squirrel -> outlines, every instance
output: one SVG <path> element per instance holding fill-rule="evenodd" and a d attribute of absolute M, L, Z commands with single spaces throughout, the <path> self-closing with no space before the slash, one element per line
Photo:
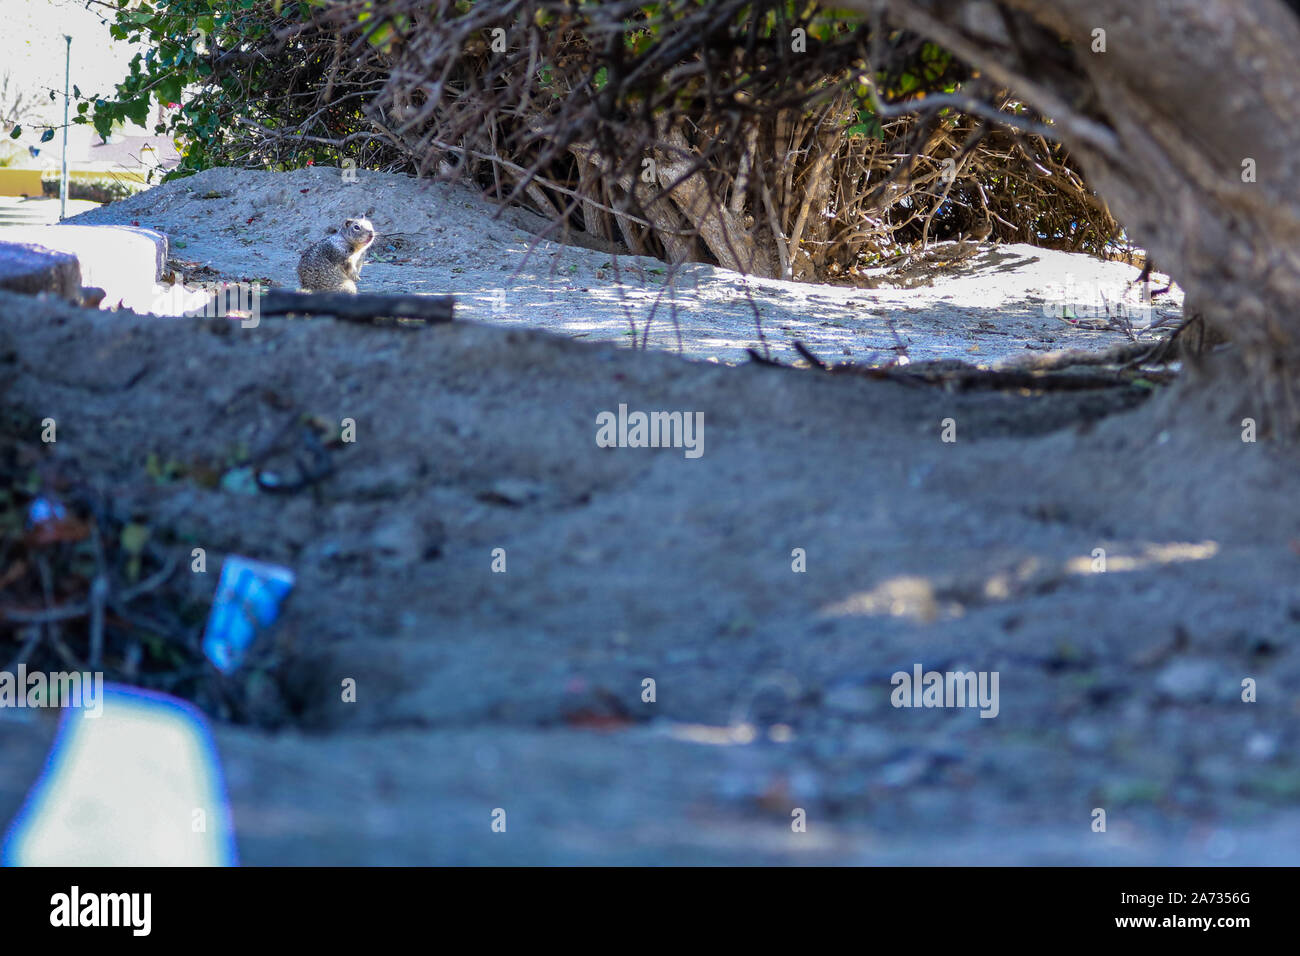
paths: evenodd
<path fill-rule="evenodd" d="M 322 291 L 356 293 L 364 254 L 375 238 L 375 230 L 367 218 L 349 218 L 338 232 L 311 245 L 300 258 L 297 271 L 302 288 L 308 291 Z"/>

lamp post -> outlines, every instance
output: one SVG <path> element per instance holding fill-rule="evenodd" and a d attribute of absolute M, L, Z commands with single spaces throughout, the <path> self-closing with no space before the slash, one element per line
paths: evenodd
<path fill-rule="evenodd" d="M 65 35 L 66 46 L 65 67 L 65 108 L 63 128 L 62 157 L 60 188 L 60 220 L 66 219 L 66 206 L 68 195 L 68 174 L 67 157 L 69 113 L 70 56 L 71 35 Z"/>

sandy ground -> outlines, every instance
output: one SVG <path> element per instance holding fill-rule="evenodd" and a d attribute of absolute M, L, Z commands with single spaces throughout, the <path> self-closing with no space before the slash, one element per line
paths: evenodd
<path fill-rule="evenodd" d="M 721 365 L 550 334 L 525 325 L 619 341 L 618 319 L 596 305 L 594 278 L 555 278 L 543 257 L 529 279 L 509 286 L 528 241 L 520 226 L 453 213 L 452 193 L 418 185 L 444 200 L 425 264 L 375 262 L 362 276 L 371 289 L 449 291 L 478 302 L 507 287 L 506 309 L 477 321 L 412 331 L 315 320 L 265 321 L 255 330 L 224 320 L 135 318 L 0 295 L 0 397 L 17 432 L 50 415 L 61 423 L 50 466 L 81 472 L 163 540 L 292 565 L 299 583 L 262 663 L 271 682 L 255 708 L 216 722 L 244 863 L 1300 863 L 1300 763 L 1297 759 L 1300 516 L 1291 455 L 1240 440 L 1240 424 L 1207 399 L 1190 430 L 1176 392 L 1098 407 L 1091 395 L 958 394 L 801 370 L 725 365 L 751 342 L 740 320 L 719 318 L 739 279 L 703 267 L 682 351 Z M 846 323 L 893 295 L 911 303 L 912 357 L 963 354 L 981 324 L 1024 323 L 1017 335 L 976 337 L 982 355 L 1007 356 L 1076 336 L 1102 346 L 1118 337 L 1035 320 L 1029 294 L 977 285 L 999 272 L 976 265 L 944 287 L 859 290 L 751 282 L 774 328 L 798 319 L 814 347 L 880 348 L 879 326 L 817 326 L 842 299 Z M 226 275 L 289 281 L 296 250 L 344 208 L 338 195 L 311 197 L 310 172 L 289 177 L 244 239 L 226 234 L 236 214 L 201 181 L 92 214 L 170 231 L 180 255 Z M 146 474 L 147 456 L 219 469 L 295 413 L 357 421 L 358 441 L 332 451 L 336 473 L 310 494 L 250 495 Z M 596 416 L 619 407 L 703 413 L 704 454 L 692 460 L 680 449 L 598 448 Z M 892 674 L 922 669 L 999 673 L 1000 712 L 892 707 Z M 0 713 L 0 819 L 8 816 L 42 763 L 49 725 Z M 978 253 L 1022 270 L 1052 257 L 1013 248 Z M 201 600 L 215 585 L 213 575 L 183 575 L 178 591 Z M 584 249 L 559 253 L 594 271 L 609 257 Z M 389 228 L 409 228 L 423 215 L 413 199 Z M 357 679 L 358 703 L 339 702 L 342 678 Z M 508 811 L 507 833 L 491 832 L 493 809 Z M 1245 677 L 1258 682 L 1258 702 L 1240 700 Z M 794 809 L 807 811 L 807 833 L 791 832 Z M 1107 810 L 1107 832 L 1091 831 L 1094 808 Z M 507 572 L 492 573 L 494 548 L 506 549 Z M 642 701 L 644 679 L 656 681 L 656 701 Z"/>
<path fill-rule="evenodd" d="M 463 186 L 417 181 L 405 176 L 358 171 L 356 184 L 341 183 L 339 170 L 302 170 L 286 174 L 216 169 L 77 217 L 75 223 L 136 223 L 170 236 L 173 256 L 202 268 L 188 270 L 206 279 L 247 280 L 295 288 L 297 255 L 348 217 L 368 213 L 380 236 L 363 272 L 362 291 L 455 294 L 461 316 L 502 326 L 538 328 L 604 341 L 636 344 L 723 362 L 745 361 L 750 347 L 782 360 L 797 360 L 789 343 L 799 339 L 828 361 L 885 359 L 901 341 L 913 360 L 957 358 L 977 364 L 1008 360 L 1031 350 L 1100 347 L 1125 340 L 1121 332 L 1088 330 L 1106 319 L 1106 307 L 1140 309 L 1140 287 L 1129 287 L 1139 270 L 1122 264 L 1023 245 L 941 243 L 919 260 L 871 270 L 864 276 L 876 289 L 749 279 L 716 267 L 692 264 L 671 277 L 665 263 L 537 239 L 547 226 L 527 210 L 499 210 Z M 1176 289 L 1134 320 L 1139 328 L 1180 314 L 1182 295 Z"/>

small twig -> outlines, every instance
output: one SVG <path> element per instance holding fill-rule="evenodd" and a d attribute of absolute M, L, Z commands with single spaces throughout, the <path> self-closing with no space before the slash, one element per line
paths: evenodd
<path fill-rule="evenodd" d="M 31 624 L 28 629 L 29 633 L 15 658 L 7 665 L 6 670 L 11 673 L 20 665 L 26 661 L 39 645 L 43 636 L 43 628 L 38 624 Z"/>
<path fill-rule="evenodd" d="M 814 354 L 811 351 L 802 341 L 796 340 L 791 343 L 796 352 L 813 366 L 824 371 L 828 369 L 828 366 Z"/>
<path fill-rule="evenodd" d="M 1115 365 L 1126 366 L 1134 363 L 1145 364 L 1142 360 L 1152 349 L 1150 345 L 1143 343 L 1121 343 L 1105 350 L 1097 351 L 1078 349 L 1060 350 L 1021 357 L 1002 363 L 998 367 L 1003 370 L 1047 372 L 1082 366 Z"/>
<path fill-rule="evenodd" d="M 342 138 L 334 139 L 309 135 L 282 130 L 274 130 L 242 117 L 235 118 L 242 125 L 255 129 L 269 137 L 281 140 L 295 140 L 342 148 L 354 140 L 365 139 L 383 139 L 382 134 L 360 131 L 352 133 Z"/>
<path fill-rule="evenodd" d="M 1040 135 L 1052 140 L 1059 139 L 1060 132 L 1047 125 L 1006 112 L 991 104 L 974 97 L 958 94 L 939 94 L 888 104 L 880 100 L 873 87 L 874 105 L 879 115 L 890 117 L 937 112 L 941 109 L 952 108 L 1025 133 Z"/>
<path fill-rule="evenodd" d="M 12 609 L 0 610 L 0 620 L 21 624 L 32 624 L 47 625 L 62 621 L 78 619 L 92 613 L 92 605 L 88 602 L 58 606 L 48 606 L 44 611 L 27 611 Z M 118 595 L 106 594 L 104 602 L 115 609 L 128 604 L 139 596 L 157 589 L 176 570 L 177 562 L 175 556 L 169 556 L 163 569 L 133 587 L 121 591 Z"/>
<path fill-rule="evenodd" d="M 90 587 L 90 654 L 89 663 L 91 668 L 97 668 L 102 660 L 104 625 L 104 607 L 110 591 L 109 579 L 97 513 L 91 523 L 92 541 L 96 564 L 96 573 Z"/>
<path fill-rule="evenodd" d="M 129 603 L 139 596 L 154 591 L 164 583 L 176 569 L 178 561 L 175 555 L 169 555 L 166 559 L 163 568 L 135 586 L 123 590 L 117 600 L 111 603 L 124 605 Z"/>
<path fill-rule="evenodd" d="M 53 594 L 52 572 L 48 560 L 42 555 L 36 554 L 35 561 L 42 589 L 42 597 L 47 612 L 54 607 Z M 58 641 L 59 636 L 55 619 L 43 622 L 47 638 L 53 643 Z"/>
<path fill-rule="evenodd" d="M 1077 112 L 1064 100 L 1044 85 L 1036 82 L 1026 75 L 1006 67 L 958 30 L 949 26 L 919 6 L 899 0 L 885 0 L 890 10 L 902 24 L 928 37 L 962 59 L 978 67 L 992 82 L 1001 87 L 1020 91 L 1026 101 L 1034 104 L 1042 113 L 1053 117 L 1057 127 L 1043 127 L 1046 131 L 1044 138 L 1059 141 L 1064 133 L 1096 149 L 1111 159 L 1120 159 L 1122 152 L 1117 134 L 1110 128 Z M 987 117 L 1003 122 L 1000 117 Z"/>
<path fill-rule="evenodd" d="M 42 611 L 27 611 L 12 609 L 6 609 L 0 612 L 0 618 L 7 622 L 21 624 L 32 624 L 44 626 L 54 622 L 72 620 L 86 616 L 89 612 L 89 606 L 85 603 L 52 607 Z"/>
<path fill-rule="evenodd" d="M 82 671 L 87 669 L 81 663 L 72 652 L 57 633 L 49 635 L 49 639 L 60 659 L 70 668 L 77 671 Z"/>
<path fill-rule="evenodd" d="M 746 352 L 752 362 L 763 366 L 783 368 L 789 367 L 777 360 L 761 354 L 755 349 L 751 347 L 747 347 Z"/>

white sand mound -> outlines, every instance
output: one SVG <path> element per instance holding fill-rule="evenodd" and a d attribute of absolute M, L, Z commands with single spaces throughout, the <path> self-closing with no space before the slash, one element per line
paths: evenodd
<path fill-rule="evenodd" d="M 727 363 L 745 361 L 749 346 L 786 361 L 798 358 L 790 345 L 798 339 L 826 360 L 888 360 L 901 342 L 912 361 L 953 357 L 980 364 L 1012 359 L 1028 350 L 1106 347 L 1126 339 L 1118 329 L 1100 330 L 1124 306 L 1135 329 L 1177 317 L 1182 309 L 1178 290 L 1143 311 L 1134 266 L 1024 245 L 939 244 L 924 255 L 864 274 L 864 288 L 755 279 L 699 263 L 682 268 L 671 285 L 665 263 L 536 239 L 547 227 L 525 209 L 501 210 L 466 186 L 422 181 L 403 175 L 359 171 L 356 183 L 344 183 L 335 168 L 278 173 L 220 168 L 166 184 L 78 217 L 75 222 L 133 223 L 169 234 L 174 258 L 200 263 L 226 279 L 256 279 L 294 288 L 297 257 L 306 246 L 351 215 L 368 214 L 381 234 L 363 274 L 363 291 L 455 294 L 461 317 L 497 324 L 539 327 L 578 337 L 626 342 Z"/>

